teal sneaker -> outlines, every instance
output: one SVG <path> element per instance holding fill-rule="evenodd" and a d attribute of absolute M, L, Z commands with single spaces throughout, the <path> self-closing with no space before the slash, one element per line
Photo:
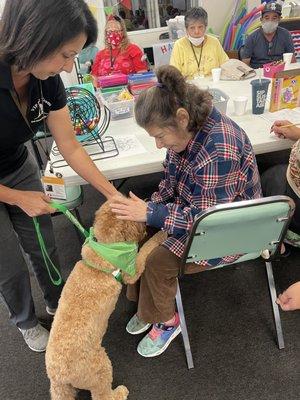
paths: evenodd
<path fill-rule="evenodd" d="M 151 324 L 150 323 L 146 323 L 139 319 L 136 313 L 130 320 L 127 325 L 126 327 L 126 331 L 131 334 L 134 335 L 136 335 L 142 333 L 146 331 L 150 328 Z"/>
<path fill-rule="evenodd" d="M 286 236 L 284 240 L 284 242 L 294 247 L 300 248 L 300 235 L 299 235 L 295 233 L 290 230 L 288 230 Z"/>
<path fill-rule="evenodd" d="M 151 330 L 141 341 L 138 345 L 137 350 L 140 355 L 144 357 L 153 357 L 157 356 L 161 354 L 166 350 L 169 345 L 176 337 L 181 331 L 179 317 L 176 312 L 176 317 L 174 326 L 168 326 L 162 323 L 154 324 Z"/>

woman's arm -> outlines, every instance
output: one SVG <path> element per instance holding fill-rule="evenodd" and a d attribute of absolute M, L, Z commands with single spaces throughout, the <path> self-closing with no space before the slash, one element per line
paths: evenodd
<path fill-rule="evenodd" d="M 22 209 L 25 213 L 31 217 L 33 217 L 53 212 L 55 212 L 55 209 L 51 208 L 49 202 L 52 200 L 42 192 L 20 190 L 12 189 L 2 185 L 0 185 L 0 201 L 7 204 L 17 206 Z"/>
<path fill-rule="evenodd" d="M 47 121 L 48 126 L 61 153 L 67 162 L 79 175 L 93 186 L 107 198 L 110 198 L 118 193 L 114 187 L 103 175 L 97 168 L 94 163 L 86 152 L 76 139 L 67 106 L 59 110 L 50 112 Z"/>
<path fill-rule="evenodd" d="M 285 120 L 277 120 L 279 121 L 275 121 L 271 128 L 271 132 L 274 132 L 278 137 L 291 139 L 296 141 L 296 140 L 300 139 L 300 128 L 296 126 L 283 127 L 288 125 L 292 125 L 291 121 Z"/>
<path fill-rule="evenodd" d="M 161 204 L 157 204 L 151 201 L 146 203 L 137 197 L 131 194 L 130 199 L 120 198 L 114 199 L 111 205 L 112 211 L 116 213 L 120 219 L 139 221 L 146 221 L 148 225 L 165 230 L 171 235 L 180 236 L 184 234 L 190 230 L 193 224 L 195 216 L 200 212 L 211 206 L 222 203 L 228 203 L 235 200 L 237 191 L 237 185 L 239 181 L 239 164 L 233 160 L 226 161 L 212 161 L 198 168 L 194 172 L 194 178 L 196 182 L 189 206 L 176 203 Z M 259 193 L 250 193 L 249 198 L 258 197 Z"/>

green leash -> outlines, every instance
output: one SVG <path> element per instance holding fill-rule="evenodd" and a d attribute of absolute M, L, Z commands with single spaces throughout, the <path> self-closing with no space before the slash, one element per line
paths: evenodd
<path fill-rule="evenodd" d="M 131 276 L 135 274 L 136 270 L 135 265 L 135 261 L 138 250 L 138 245 L 134 242 L 119 242 L 107 244 L 108 243 L 100 243 L 95 240 L 92 227 L 89 232 L 80 224 L 80 223 L 68 209 L 67 207 L 59 203 L 52 201 L 49 205 L 64 214 L 78 229 L 82 233 L 85 238 L 85 242 L 84 245 L 88 245 L 94 252 L 102 257 L 113 265 L 119 269 L 113 272 L 102 269 L 99 270 L 113 275 L 117 281 L 122 282 L 122 275 L 120 270 L 122 270 Z M 38 240 L 46 267 L 50 278 L 53 284 L 57 286 L 61 285 L 62 279 L 60 272 L 53 263 L 49 256 L 41 233 L 39 224 L 36 217 L 33 217 L 33 220 L 37 235 Z M 87 260 L 83 260 L 86 265 L 93 268 L 99 269 L 99 268 Z M 57 279 L 54 278 L 51 270 L 53 270 L 57 277 Z"/>
<path fill-rule="evenodd" d="M 38 240 L 44 261 L 46 267 L 51 281 L 55 286 L 59 286 L 62 282 L 62 278 L 60 272 L 56 267 L 50 258 L 46 248 L 42 234 L 40 230 L 40 226 L 38 221 L 36 217 L 33 217 L 33 221 L 37 235 Z M 51 206 L 64 214 L 79 230 L 86 238 L 90 235 L 85 229 L 73 215 L 68 209 L 67 207 L 61 204 L 52 201 L 50 204 Z M 56 274 L 56 278 L 52 275 Z"/>

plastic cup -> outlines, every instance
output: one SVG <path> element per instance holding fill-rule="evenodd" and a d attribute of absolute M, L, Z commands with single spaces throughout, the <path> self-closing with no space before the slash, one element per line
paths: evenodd
<path fill-rule="evenodd" d="M 241 116 L 241 115 L 245 114 L 248 98 L 244 96 L 240 96 L 233 98 L 235 115 Z"/>
<path fill-rule="evenodd" d="M 255 79 L 250 82 L 252 86 L 252 113 L 255 114 L 263 114 L 264 112 L 268 88 L 270 81 L 269 79 Z"/>
<path fill-rule="evenodd" d="M 214 83 L 219 82 L 221 75 L 221 68 L 214 68 L 211 71 L 212 75 L 212 79 Z"/>
<path fill-rule="evenodd" d="M 291 63 L 293 55 L 293 53 L 283 53 L 283 60 L 285 63 L 285 67 L 288 67 Z"/>

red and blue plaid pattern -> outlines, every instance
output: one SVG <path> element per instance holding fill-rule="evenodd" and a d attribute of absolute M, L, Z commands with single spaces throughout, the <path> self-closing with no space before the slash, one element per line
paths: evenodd
<path fill-rule="evenodd" d="M 159 190 L 152 195 L 151 200 L 148 204 L 147 217 L 147 224 L 165 230 L 170 235 L 163 245 L 176 255 L 182 257 L 188 233 L 192 227 L 195 216 L 200 212 L 214 205 L 236 201 L 253 199 L 261 197 L 261 186 L 255 156 L 250 142 L 244 131 L 229 118 L 219 112 L 214 108 L 203 127 L 189 143 L 185 151 L 180 154 L 168 149 L 164 166 L 165 176 L 159 186 Z M 237 259 L 237 255 L 210 260 L 204 260 L 199 264 L 209 267 L 232 262 Z"/>

